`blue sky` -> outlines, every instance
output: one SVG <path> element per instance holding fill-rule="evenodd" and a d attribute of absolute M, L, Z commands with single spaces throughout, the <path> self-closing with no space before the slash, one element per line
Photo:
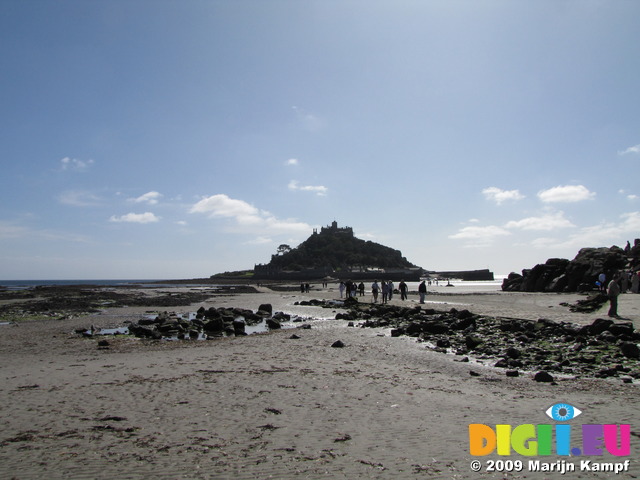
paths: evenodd
<path fill-rule="evenodd" d="M 463 1 L 289 0 L 169 1 L 4 0 L 0 2 L 0 159 L 0 279 L 174 278 L 200 277 L 268 262 L 280 243 L 298 245 L 317 227 L 336 221 L 354 228 L 356 236 L 397 248 L 413 263 L 432 270 L 489 268 L 499 275 L 528 268 L 551 257 L 573 258 L 581 247 L 621 245 L 640 236 L 640 2 L 583 0 Z"/>

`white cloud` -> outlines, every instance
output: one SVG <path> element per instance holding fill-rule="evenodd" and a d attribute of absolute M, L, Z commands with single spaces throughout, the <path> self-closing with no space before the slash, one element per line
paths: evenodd
<path fill-rule="evenodd" d="M 150 191 L 136 198 L 130 198 L 129 201 L 136 203 L 146 203 L 150 205 L 154 205 L 158 203 L 159 200 L 163 195 L 156 191 Z"/>
<path fill-rule="evenodd" d="M 268 212 L 260 210 L 252 205 L 242 200 L 233 199 L 224 194 L 216 194 L 202 199 L 191 207 L 190 213 L 198 213 L 205 214 L 213 218 L 218 217 L 234 219 L 237 226 L 234 230 L 249 233 L 298 233 L 311 232 L 312 228 L 310 225 L 292 220 L 280 220 Z"/>
<path fill-rule="evenodd" d="M 102 203 L 102 199 L 96 195 L 90 192 L 82 191 L 67 191 L 60 194 L 57 198 L 60 203 L 66 205 L 80 207 L 87 207 L 100 205 Z"/>
<path fill-rule="evenodd" d="M 272 239 L 268 237 L 259 236 L 255 238 L 246 242 L 244 242 L 244 244 L 251 245 L 260 245 L 272 243 L 273 241 Z"/>
<path fill-rule="evenodd" d="M 506 224 L 504 228 L 515 228 L 525 230 L 553 230 L 557 228 L 564 228 L 575 227 L 575 225 L 565 218 L 564 219 L 564 212 L 560 211 L 553 214 L 548 214 L 537 217 L 530 217 L 515 221 L 511 221 Z"/>
<path fill-rule="evenodd" d="M 520 200 L 526 197 L 517 190 L 503 190 L 499 188 L 495 187 L 489 187 L 482 190 L 482 192 L 488 200 L 496 201 L 497 206 L 501 204 L 505 201 L 515 201 Z"/>
<path fill-rule="evenodd" d="M 158 222 L 161 218 L 150 212 L 146 212 L 141 214 L 135 213 L 130 213 L 120 216 L 115 216 L 110 217 L 110 222 L 125 223 L 138 223 L 142 224 Z"/>
<path fill-rule="evenodd" d="M 640 213 L 639 211 L 622 214 L 619 222 L 603 222 L 599 224 L 582 228 L 576 233 L 571 235 L 565 240 L 553 242 L 550 240 L 546 246 L 558 249 L 564 248 L 577 250 L 584 247 L 609 247 L 613 245 L 623 246 L 627 239 L 635 239 L 640 231 Z"/>
<path fill-rule="evenodd" d="M 590 199 L 595 197 L 595 193 L 591 192 L 583 185 L 569 185 L 567 186 L 559 186 L 538 192 L 537 196 L 541 201 L 546 203 L 567 202 L 578 202 Z"/>
<path fill-rule="evenodd" d="M 0 239 L 15 238 L 19 238 L 27 235 L 30 232 L 27 228 L 9 223 L 8 222 L 0 221 Z"/>
<path fill-rule="evenodd" d="M 319 196 L 326 196 L 328 188 L 324 186 L 306 186 L 300 185 L 298 181 L 294 180 L 291 180 L 288 185 L 289 190 L 294 190 L 314 192 Z"/>
<path fill-rule="evenodd" d="M 631 147 L 629 147 L 623 151 L 618 151 L 619 156 L 620 155 L 633 154 L 640 154 L 640 144 L 636 145 Z"/>
<path fill-rule="evenodd" d="M 76 170 L 78 171 L 86 169 L 94 163 L 94 160 L 90 159 L 86 161 L 68 157 L 66 157 L 60 160 L 62 170 Z"/>
<path fill-rule="evenodd" d="M 285 165 L 290 166 L 295 166 L 299 165 L 299 160 L 295 158 L 289 158 L 285 163 Z"/>
<path fill-rule="evenodd" d="M 458 240 L 464 240 L 473 241 L 475 246 L 486 246 L 491 244 L 498 237 L 511 235 L 511 233 L 503 228 L 496 226 L 488 226 L 484 227 L 474 226 L 467 226 L 459 230 L 458 233 L 451 235 L 447 238 Z"/>
<path fill-rule="evenodd" d="M 255 207 L 242 200 L 233 199 L 224 194 L 217 194 L 202 199 L 190 208 L 190 213 L 203 213 L 208 214 L 213 217 L 233 217 L 237 218 L 248 217 L 255 217 L 259 215 L 259 210 Z"/>
<path fill-rule="evenodd" d="M 617 192 L 622 195 L 623 195 L 630 201 L 634 201 L 638 199 L 639 198 L 638 195 L 630 193 L 623 189 L 621 189 Z"/>

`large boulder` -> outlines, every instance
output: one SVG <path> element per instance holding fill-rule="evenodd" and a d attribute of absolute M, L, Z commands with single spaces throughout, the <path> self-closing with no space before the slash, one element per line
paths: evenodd
<path fill-rule="evenodd" d="M 628 268 L 629 259 L 622 248 L 615 246 L 608 248 L 582 248 L 573 260 L 554 258 L 549 259 L 543 264 L 539 264 L 530 269 L 523 270 L 521 275 L 512 272 L 503 282 L 502 291 L 549 292 L 571 292 L 592 290 L 600 273 L 605 273 L 609 279 L 613 273 Z"/>

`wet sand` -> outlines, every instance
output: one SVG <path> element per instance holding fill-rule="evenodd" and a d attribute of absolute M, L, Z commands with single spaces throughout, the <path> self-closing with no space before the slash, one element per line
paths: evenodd
<path fill-rule="evenodd" d="M 503 370 L 472 362 L 463 364 L 454 356 L 431 352 L 411 338 L 391 338 L 386 330 L 347 327 L 347 322 L 332 320 L 338 310 L 293 305 L 304 298 L 337 299 L 336 288 L 304 294 L 259 288 L 261 293 L 219 296 L 187 307 L 157 308 L 184 314 L 201 306 L 234 306 L 256 310 L 261 303 L 272 303 L 274 310 L 305 316 L 312 329 L 285 329 L 264 334 L 195 342 L 146 341 L 128 337 L 110 337 L 108 349 L 98 347 L 99 338 L 82 338 L 72 332 L 78 328 L 119 326 L 126 320 L 138 320 L 150 307 L 113 308 L 90 316 L 33 321 L 0 326 L 0 477 L 22 479 L 61 478 L 142 479 L 232 479 L 301 478 L 317 479 L 620 478 L 639 478 L 637 454 L 640 449 L 640 417 L 638 383 L 624 384 L 620 379 L 558 378 L 555 384 L 534 382 L 531 372 L 515 378 L 506 377 Z M 570 457 L 535 457 L 547 462 L 568 461 L 620 462 L 630 458 L 630 470 L 621 475 L 603 472 L 537 473 L 528 471 L 528 458 L 519 455 L 476 457 L 469 455 L 468 424 L 555 424 L 543 413 L 557 402 L 571 403 L 584 413 L 571 423 L 577 431 L 583 423 L 631 424 L 631 457 Z M 587 324 L 606 313 L 606 309 L 592 314 L 573 313 L 559 303 L 574 303 L 582 295 L 452 291 L 444 287 L 432 287 L 425 307 L 467 309 L 478 314 L 533 319 L 543 318 Z M 489 460 L 524 460 L 522 472 L 471 472 L 470 463 L 478 458 L 485 469 Z M 640 328 L 640 294 L 621 296 L 619 313 Z M 346 344 L 344 348 L 330 347 L 337 339 Z M 408 302 L 418 304 L 414 294 Z"/>

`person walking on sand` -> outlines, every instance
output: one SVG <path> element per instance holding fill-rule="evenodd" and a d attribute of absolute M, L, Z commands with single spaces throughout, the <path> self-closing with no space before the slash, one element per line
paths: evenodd
<path fill-rule="evenodd" d="M 382 281 L 381 283 L 382 295 L 382 303 L 385 304 L 388 302 L 388 284 L 386 281 Z"/>
<path fill-rule="evenodd" d="M 618 317 L 617 309 L 618 301 L 618 297 L 621 291 L 620 287 L 618 283 L 618 273 L 614 274 L 612 279 L 609 283 L 607 289 L 607 294 L 609 298 L 610 303 L 610 307 L 608 312 L 608 316 L 613 317 Z"/>
<path fill-rule="evenodd" d="M 401 280 L 400 284 L 399 282 L 399 288 L 401 296 L 401 300 L 406 300 L 407 298 L 407 292 L 408 288 L 406 282 L 405 284 L 404 280 Z"/>
<path fill-rule="evenodd" d="M 341 281 L 339 285 L 340 298 L 343 298 L 343 295 L 345 290 L 345 286 L 344 282 Z"/>
<path fill-rule="evenodd" d="M 427 288 L 424 279 L 419 285 L 418 290 L 420 299 L 419 303 L 424 305 L 425 301 L 425 297 L 427 292 Z"/>
<path fill-rule="evenodd" d="M 394 286 L 393 282 L 390 279 L 387 283 L 388 287 L 388 300 L 391 301 L 393 296 L 393 292 Z"/>
<path fill-rule="evenodd" d="M 373 303 L 377 303 L 378 295 L 379 290 L 380 288 L 376 280 L 375 279 L 371 287 L 372 291 L 373 301 Z"/>
<path fill-rule="evenodd" d="M 360 282 L 358 286 L 359 296 L 364 296 L 365 294 L 365 286 L 363 282 Z"/>

